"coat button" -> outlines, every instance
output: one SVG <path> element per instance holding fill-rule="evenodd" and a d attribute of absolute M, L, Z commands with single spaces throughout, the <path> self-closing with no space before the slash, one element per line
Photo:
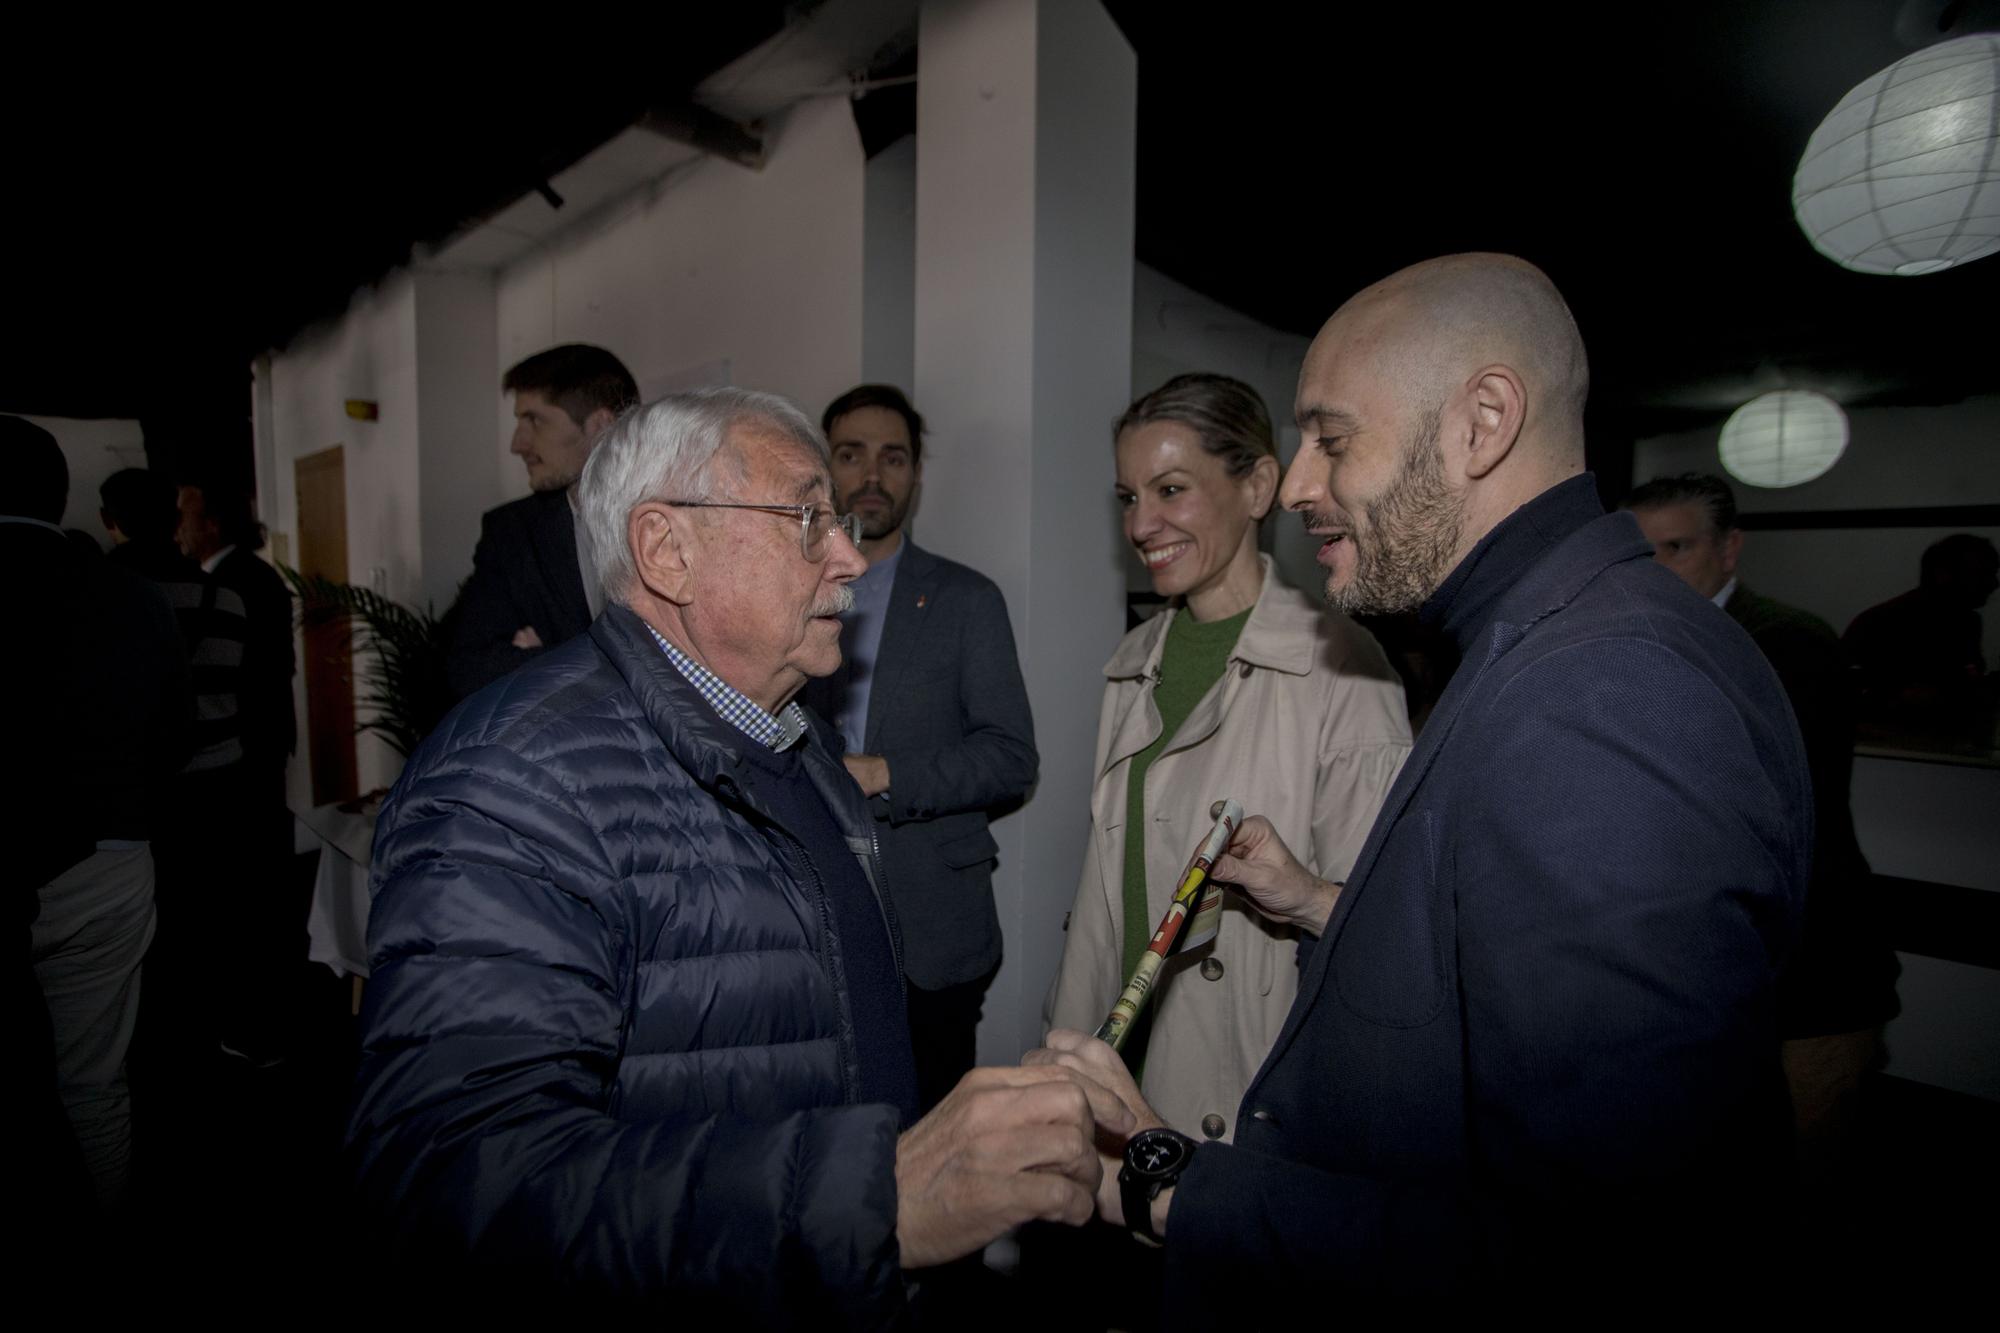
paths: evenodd
<path fill-rule="evenodd" d="M 1213 982 L 1218 980 L 1224 975 L 1224 965 L 1217 959 L 1212 956 L 1203 960 L 1200 966 L 1200 973 L 1206 979 Z"/>
<path fill-rule="evenodd" d="M 1218 1114 L 1211 1113 L 1203 1117 L 1201 1124 L 1202 1131 L 1207 1138 L 1213 1140 L 1221 1138 L 1226 1130 L 1226 1121 Z"/>

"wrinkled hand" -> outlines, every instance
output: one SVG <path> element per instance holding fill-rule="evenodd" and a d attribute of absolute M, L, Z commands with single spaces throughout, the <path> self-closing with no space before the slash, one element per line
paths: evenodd
<path fill-rule="evenodd" d="M 512 645 L 519 649 L 528 650 L 542 648 L 544 644 L 533 626 L 524 626 L 515 632 L 512 639 Z"/>
<path fill-rule="evenodd" d="M 1093 1144 L 1095 1126 L 1110 1126 L 1119 1134 L 1131 1130 L 1131 1114 L 1117 1097 L 1066 1068 L 977 1068 L 966 1075 L 935 1109 L 899 1137 L 895 1167 L 898 1196 L 897 1232 L 903 1268 L 930 1267 L 974 1252 L 1020 1224 L 1037 1219 L 1080 1225 L 1090 1218 L 1102 1168 Z"/>
<path fill-rule="evenodd" d="M 1343 885 L 1314 877 L 1293 855 L 1266 817 L 1250 816 L 1236 832 L 1226 852 L 1215 862 L 1212 878 L 1242 893 L 1261 913 L 1283 924 L 1293 925 L 1316 936 L 1322 933 Z"/>
<path fill-rule="evenodd" d="M 850 754 L 843 756 L 843 763 L 862 790 L 864 797 L 871 798 L 888 790 L 890 785 L 889 767 L 885 757 L 869 755 Z"/>
<path fill-rule="evenodd" d="M 1122 1198 L 1117 1179 L 1122 1164 L 1125 1140 L 1141 1130 L 1165 1125 L 1164 1120 L 1145 1101 L 1121 1056 L 1096 1037 L 1072 1030 L 1054 1029 L 1046 1037 L 1044 1046 L 1025 1055 L 1024 1067 L 1056 1067 L 1070 1070 L 1115 1097 L 1131 1116 L 1130 1126 L 1122 1130 L 1099 1119 L 1096 1136 L 1101 1175 L 1097 1190 L 1097 1210 L 1107 1223 L 1124 1226 Z"/>

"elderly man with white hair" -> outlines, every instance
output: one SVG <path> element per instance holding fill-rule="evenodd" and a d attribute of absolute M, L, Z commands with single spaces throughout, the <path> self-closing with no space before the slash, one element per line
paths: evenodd
<path fill-rule="evenodd" d="M 840 738 L 792 701 L 805 679 L 834 670 L 848 582 L 865 568 L 849 527 L 831 509 L 826 443 L 791 403 L 765 393 L 718 388 L 668 397 L 624 415 L 591 455 L 578 499 L 610 605 L 587 633 L 466 701 L 413 757 L 381 815 L 358 1094 L 348 1135 L 365 1209 L 385 1224 L 398 1272 L 450 1304 L 648 1305 L 703 1324 L 886 1326 L 904 1317 L 909 1272 L 968 1254 L 1026 1219 L 1087 1220 L 1099 1174 L 1092 1119 L 1129 1129 L 1126 1111 L 1064 1069 L 976 1069 L 929 1115 L 918 1120 L 897 934 L 861 794 L 841 764 Z"/>

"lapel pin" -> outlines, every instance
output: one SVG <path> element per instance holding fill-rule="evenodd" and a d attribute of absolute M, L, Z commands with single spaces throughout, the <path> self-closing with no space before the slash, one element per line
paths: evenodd
<path fill-rule="evenodd" d="M 923 594 L 919 594 L 916 600 L 916 605 L 918 609 L 924 608 L 927 602 L 927 595 Z"/>

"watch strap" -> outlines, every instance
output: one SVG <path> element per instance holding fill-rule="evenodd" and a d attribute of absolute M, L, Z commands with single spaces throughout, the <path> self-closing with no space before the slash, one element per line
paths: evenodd
<path fill-rule="evenodd" d="M 1137 1238 L 1155 1245 L 1163 1244 L 1163 1239 L 1154 1230 L 1151 1217 L 1151 1205 L 1163 1182 L 1141 1179 L 1128 1169 L 1120 1173 L 1121 1200 L 1127 1226 Z"/>

